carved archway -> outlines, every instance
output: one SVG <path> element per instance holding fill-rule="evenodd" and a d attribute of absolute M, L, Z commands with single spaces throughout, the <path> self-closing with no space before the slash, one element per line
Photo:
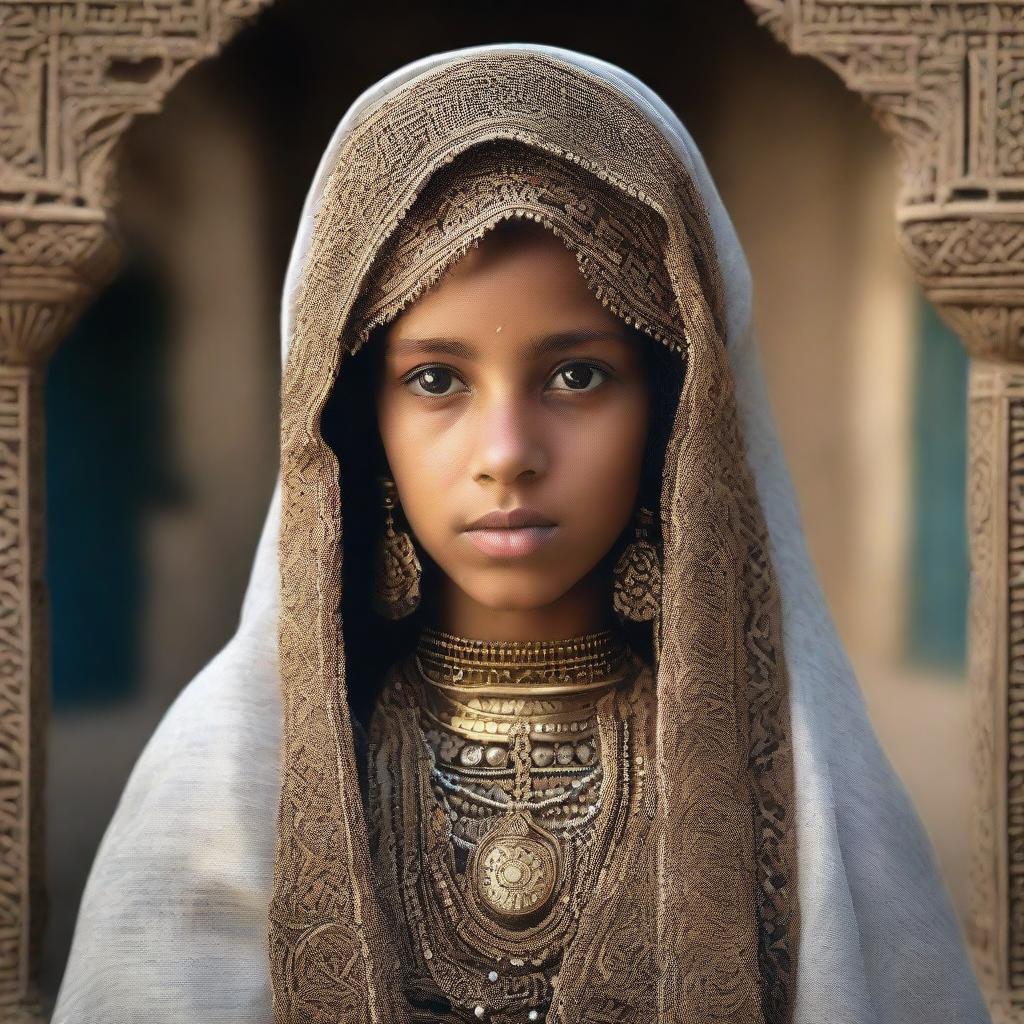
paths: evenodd
<path fill-rule="evenodd" d="M 900 151 L 903 183 L 897 217 L 907 255 L 927 293 L 962 337 L 973 358 L 970 441 L 971 653 L 976 788 L 970 938 L 998 1022 L 1024 1018 L 1024 364 L 1024 0 L 746 0 L 760 18 L 794 53 L 815 55 L 872 104 Z M 32 969 L 42 920 L 38 854 L 42 842 L 41 775 L 47 707 L 46 621 L 40 557 L 41 495 L 40 383 L 47 356 L 119 262 L 111 216 L 113 149 L 135 115 L 157 110 L 169 89 L 195 63 L 216 53 L 239 25 L 272 0 L 0 0 L 0 1017 L 37 1019 Z"/>
<path fill-rule="evenodd" d="M 904 252 L 927 295 L 960 336 L 972 360 L 969 433 L 968 504 L 971 575 L 969 627 L 974 793 L 972 820 L 971 899 L 968 935 L 995 1022 L 1024 1021 L 1024 1 L 1008 0 L 746 0 L 760 18 L 794 53 L 818 57 L 868 101 L 897 147 L 901 163 L 901 189 L 896 215 Z"/>
<path fill-rule="evenodd" d="M 42 495 L 41 380 L 50 353 L 119 264 L 119 253 L 112 221 L 114 150 L 135 115 L 157 111 L 169 90 L 193 64 L 216 53 L 241 24 L 270 0 L 142 0 L 116 3 L 0 0 L 0 870 L 0 1018 L 9 1021 L 40 1019 L 34 979 L 45 906 L 41 884 L 42 774 L 48 704 L 47 621 L 41 559 Z"/>

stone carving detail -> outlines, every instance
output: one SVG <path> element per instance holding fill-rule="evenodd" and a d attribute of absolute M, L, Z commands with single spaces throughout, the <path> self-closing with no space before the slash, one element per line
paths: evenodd
<path fill-rule="evenodd" d="M 26 924 L 31 942 L 39 939 L 33 912 L 41 908 L 29 904 L 32 896 L 30 855 L 32 832 L 40 824 L 33 820 L 32 794 L 25 784 L 35 752 L 29 743 L 32 708 L 30 683 L 39 680 L 32 673 L 31 598 L 28 585 L 29 559 L 28 454 L 26 450 L 30 409 L 30 382 L 28 369 L 0 367 L 0 596 L 0 729 L 0 856 L 5 870 L 0 877 L 0 1005 L 20 995 L 19 954 L 24 952 Z"/>
<path fill-rule="evenodd" d="M 849 87 L 864 96 L 895 143 L 901 162 L 901 188 L 897 211 L 902 246 L 923 288 L 973 357 L 968 494 L 971 565 L 969 670 L 974 731 L 970 939 L 995 1022 L 1024 1022 L 1024 759 L 1024 491 L 1024 365 L 1024 299 L 1024 0 L 746 0 L 762 21 L 795 53 L 813 55 L 835 70 Z"/>
<path fill-rule="evenodd" d="M 994 535 L 994 497 L 999 465 L 1005 464 L 1005 430 L 1000 430 L 1001 414 L 999 376 L 973 374 L 968 424 L 970 459 L 967 502 L 968 528 L 976 541 L 971 548 L 971 585 L 969 597 L 969 626 L 971 637 L 968 671 L 972 678 L 997 679 L 997 652 L 993 634 L 995 623 L 1001 619 L 1001 599 L 1006 590 L 989 586 L 999 564 Z M 995 821 L 1000 799 L 996 789 L 1000 782 L 995 771 L 994 724 L 996 701 L 990 688 L 978 692 L 971 708 L 974 739 L 970 753 L 975 792 L 972 807 L 971 827 L 974 838 L 971 851 L 968 933 L 971 944 L 980 954 L 977 965 L 988 972 L 984 980 L 992 984 L 991 967 L 1000 957 L 995 947 L 1003 939 L 997 928 L 997 908 L 1003 903 L 997 888 Z"/>
<path fill-rule="evenodd" d="M 1007 683 L 1008 733 L 1005 753 L 1008 777 L 1006 790 L 1008 895 L 1010 926 L 1010 942 L 1008 952 L 1010 986 L 1015 989 L 1024 987 L 1024 746 L 1024 651 L 1024 393 L 1017 391 L 1008 401 L 1008 443 L 1009 453 L 1008 496 L 1008 674 Z"/>
<path fill-rule="evenodd" d="M 65 0 L 4 0 L 0 5 L 0 195 L 0 202 L 34 207 L 55 214 L 85 209 L 101 212 L 108 208 L 112 150 L 135 114 L 157 111 L 168 90 L 195 62 L 216 52 L 240 23 L 264 6 L 265 0 L 126 0 L 113 4 L 99 0 L 69 3 Z"/>
<path fill-rule="evenodd" d="M 82 306 L 111 275 L 116 265 L 117 249 L 106 223 L 97 219 L 84 222 L 62 222 L 12 217 L 0 220 L 0 365 L 43 365 L 50 351 L 74 321 Z"/>
<path fill-rule="evenodd" d="M 904 247 L 927 292 L 955 330 L 977 321 L 979 351 L 974 350 L 974 333 L 964 337 L 972 353 L 1024 361 L 1024 319 L 1019 315 L 994 317 L 985 311 L 1024 308 L 1024 1 L 962 3 L 958 0 L 747 0 L 763 22 L 796 53 L 814 55 L 836 71 L 846 83 L 867 99 L 900 153 L 902 169 L 899 211 Z"/>
<path fill-rule="evenodd" d="M 39 534 L 41 526 L 41 433 L 37 428 L 40 381 L 48 354 L 116 267 L 118 252 L 110 224 L 116 145 L 136 114 L 158 111 L 166 93 L 193 64 L 216 53 L 235 30 L 270 0 L 0 0 L 0 1019 L 34 1019 L 33 964 L 42 911 L 37 882 L 40 831 L 41 764 L 48 684 Z"/>
<path fill-rule="evenodd" d="M 1024 366 L 978 361 L 972 366 L 969 434 L 968 505 L 971 546 L 970 637 L 969 673 L 972 687 L 972 771 L 976 788 L 972 814 L 971 903 L 968 930 L 982 981 L 988 990 L 994 1022 L 1015 1022 L 1024 1019 L 1024 761 L 1020 755 L 1024 745 Z"/>

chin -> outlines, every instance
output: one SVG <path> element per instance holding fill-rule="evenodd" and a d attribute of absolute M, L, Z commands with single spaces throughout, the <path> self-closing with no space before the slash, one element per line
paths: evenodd
<path fill-rule="evenodd" d="M 476 578 L 463 586 L 465 593 L 479 604 L 495 611 L 527 611 L 545 607 L 555 602 L 571 588 L 571 583 L 567 585 L 547 579 L 520 580 L 498 579 L 487 581 Z"/>

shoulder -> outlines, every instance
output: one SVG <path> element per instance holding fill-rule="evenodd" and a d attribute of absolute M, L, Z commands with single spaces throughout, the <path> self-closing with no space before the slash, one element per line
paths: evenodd
<path fill-rule="evenodd" d="M 416 654 L 409 654 L 394 662 L 384 675 L 376 704 L 377 709 L 384 707 L 407 707 L 414 700 L 420 684 L 420 678 L 416 663 Z"/>
<path fill-rule="evenodd" d="M 620 712 L 624 718 L 632 722 L 636 735 L 643 738 L 647 746 L 652 749 L 656 716 L 656 672 L 653 666 L 634 652 L 630 652 L 627 682 L 620 689 Z"/>
<path fill-rule="evenodd" d="M 383 733 L 391 730 L 398 719 L 402 718 L 404 713 L 413 712 L 420 701 L 420 679 L 415 660 L 415 655 L 410 654 L 393 663 L 384 675 L 371 717 L 367 739 L 368 747 L 373 748 L 378 746 Z"/>

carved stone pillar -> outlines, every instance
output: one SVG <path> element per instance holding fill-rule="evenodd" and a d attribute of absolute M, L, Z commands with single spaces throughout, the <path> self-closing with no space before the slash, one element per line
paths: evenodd
<path fill-rule="evenodd" d="M 763 22 L 796 53 L 817 56 L 868 101 L 893 140 L 901 158 L 902 186 L 896 214 L 903 248 L 926 294 L 961 338 L 972 359 L 968 467 L 970 553 L 969 672 L 972 705 L 974 800 L 972 811 L 971 906 L 967 934 L 995 1022 L 1024 1022 L 1024 0 L 747 0 Z"/>
<path fill-rule="evenodd" d="M 0 865 L 0 1007 L 19 1006 L 28 1020 L 34 1010 L 33 969 L 44 923 L 42 793 L 49 683 L 48 633 L 43 580 L 42 509 L 42 379 L 47 358 L 90 296 L 115 266 L 116 250 L 102 221 L 95 217 L 78 222 L 28 221 L 12 218 L 0 224 Z"/>
<path fill-rule="evenodd" d="M 48 357 L 83 308 L 115 270 L 118 255 L 110 224 L 116 145 L 136 114 L 158 111 L 166 92 L 195 62 L 215 54 L 234 31 L 268 0 L 0 0 L 0 1020 L 18 1022 L 42 1019 L 34 987 L 35 960 L 44 921 L 42 792 L 49 682 L 42 543 L 42 381 Z"/>

